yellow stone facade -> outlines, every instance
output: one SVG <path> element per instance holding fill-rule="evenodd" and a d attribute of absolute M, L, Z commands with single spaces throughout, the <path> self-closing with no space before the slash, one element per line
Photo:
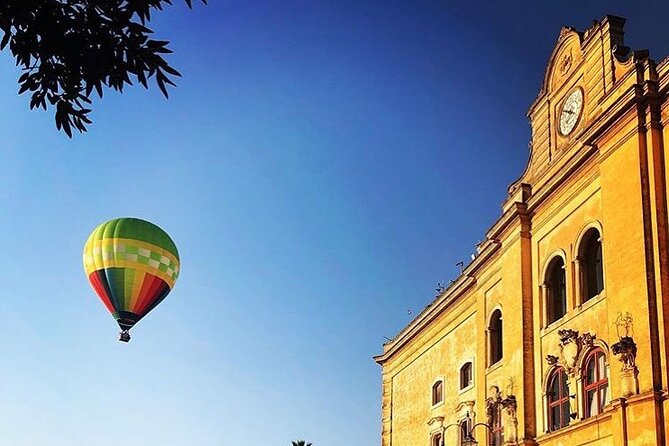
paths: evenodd
<path fill-rule="evenodd" d="M 374 359 L 382 366 L 382 446 L 434 446 L 467 444 L 461 425 L 464 420 L 479 444 L 493 444 L 493 436 L 486 424 L 504 428 L 500 444 L 556 446 L 597 445 L 669 445 L 669 253 L 668 188 L 669 156 L 665 155 L 664 140 L 669 141 L 669 59 L 656 64 L 646 51 L 630 51 L 623 43 L 624 19 L 609 15 L 584 32 L 563 27 L 548 64 L 540 93 L 528 111 L 532 129 L 530 160 L 524 173 L 510 188 L 499 219 L 489 230 L 475 257 L 458 278 L 390 342 L 383 345 L 383 353 Z M 601 247 L 603 290 L 586 301 L 582 249 L 587 234 L 598 234 Z M 603 371 L 608 387 L 599 413 L 586 403 L 586 360 L 596 350 L 604 353 Z M 549 416 L 548 407 L 562 390 L 552 391 L 559 370 L 566 376 L 564 411 Z M 492 365 L 495 331 L 490 320 L 496 310 L 502 313 L 501 359 Z M 547 275 L 564 273 L 566 308 L 564 316 L 554 305 L 560 298 Z M 461 367 L 470 361 L 473 375 L 462 383 Z M 573 94 L 582 98 L 581 103 L 567 100 Z M 569 420 L 557 428 L 551 427 L 560 419 Z"/>

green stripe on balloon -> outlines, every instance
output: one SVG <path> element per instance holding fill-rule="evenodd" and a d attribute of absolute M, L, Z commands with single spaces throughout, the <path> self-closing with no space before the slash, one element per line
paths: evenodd
<path fill-rule="evenodd" d="M 178 258 L 180 258 L 175 244 L 164 231 L 157 226 L 149 222 L 139 219 L 126 217 L 111 220 L 99 226 L 96 231 L 95 239 L 118 238 L 134 239 L 155 245 L 166 250 Z"/>
<path fill-rule="evenodd" d="M 124 274 L 124 309 L 129 309 L 131 304 L 132 296 L 132 291 L 133 285 L 135 280 L 136 270 L 130 269 L 125 269 Z"/>
<path fill-rule="evenodd" d="M 124 286 L 125 268 L 107 268 L 105 271 L 107 276 L 112 298 L 112 302 L 117 312 L 125 309 Z"/>

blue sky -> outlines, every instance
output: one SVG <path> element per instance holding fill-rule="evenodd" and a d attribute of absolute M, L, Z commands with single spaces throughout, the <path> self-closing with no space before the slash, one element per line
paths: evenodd
<path fill-rule="evenodd" d="M 319 446 L 360 446 L 380 443 L 380 369 L 371 358 L 412 316 L 431 301 L 436 283 L 456 277 L 458 260 L 466 260 L 499 214 L 507 185 L 522 173 L 528 154 L 529 127 L 524 114 L 539 90 L 545 64 L 562 24 L 584 28 L 607 12 L 627 16 L 628 45 L 647 49 L 659 61 L 669 52 L 668 7 L 650 3 L 637 10 L 632 3 L 564 2 L 550 6 L 533 2 L 337 1 L 214 1 L 189 13 L 181 3 L 156 16 L 153 26 L 176 50 L 170 61 L 185 75 L 167 102 L 156 90 L 133 89 L 96 101 L 90 132 L 70 140 L 56 131 L 51 113 L 28 111 L 28 98 L 16 96 L 18 72 L 7 54 L 0 54 L 0 277 L 0 314 L 5 334 L 0 340 L 0 436 L 4 445 L 84 445 L 285 445 L 302 437 Z M 131 344 L 117 343 L 117 327 L 88 285 L 80 262 L 83 244 L 90 231 L 101 222 L 119 216 L 137 216 L 153 221 L 170 233 L 180 249 L 183 271 L 170 297 L 136 327 Z"/>

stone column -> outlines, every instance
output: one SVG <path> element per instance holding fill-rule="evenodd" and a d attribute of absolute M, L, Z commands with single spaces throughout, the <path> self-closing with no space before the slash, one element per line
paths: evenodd
<path fill-rule="evenodd" d="M 579 307 L 583 302 L 583 285 L 584 283 L 582 275 L 582 268 L 581 261 L 580 257 L 576 257 L 573 261 L 574 269 L 574 293 L 573 293 L 575 301 L 573 309 Z"/>

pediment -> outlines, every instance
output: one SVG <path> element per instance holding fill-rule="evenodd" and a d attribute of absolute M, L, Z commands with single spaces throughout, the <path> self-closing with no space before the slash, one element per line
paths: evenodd
<path fill-rule="evenodd" d="M 549 60 L 546 71 L 541 93 L 549 93 L 565 83 L 565 81 L 576 69 L 580 64 L 583 58 L 582 42 L 583 35 L 570 27 L 563 27 L 560 33 L 556 44 Z"/>

